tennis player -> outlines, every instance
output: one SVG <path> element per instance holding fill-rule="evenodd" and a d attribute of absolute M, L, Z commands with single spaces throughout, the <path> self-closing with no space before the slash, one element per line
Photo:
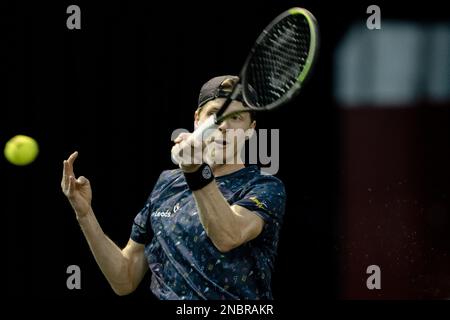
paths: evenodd
<path fill-rule="evenodd" d="M 125 248 L 121 249 L 105 235 L 96 219 L 91 206 L 92 195 L 89 180 L 82 176 L 76 178 L 72 166 L 79 153 L 75 152 L 65 161 L 61 186 L 76 213 L 76 217 L 99 266 L 115 293 L 119 295 L 131 294 L 137 287 L 149 268 L 152 273 L 150 289 L 157 298 L 167 300 L 197 300 L 201 299 L 224 300 L 245 299 L 249 300 L 272 299 L 271 280 L 285 205 L 286 196 L 283 183 L 275 177 L 262 174 L 256 165 L 246 166 L 238 161 L 231 161 L 228 155 L 221 158 L 208 156 L 201 164 L 178 157 L 179 169 L 163 171 L 141 211 L 135 217 L 129 241 Z M 235 160 L 243 144 L 236 144 L 234 131 L 249 132 L 257 126 L 253 113 L 243 112 L 225 120 L 212 137 L 205 142 L 202 150 L 215 150 L 214 154 L 231 155 Z M 234 76 L 220 76 L 209 80 L 201 89 L 194 118 L 196 127 L 211 115 L 218 110 L 238 79 Z M 193 147 L 188 142 L 189 134 L 182 134 L 175 139 L 172 155 L 180 155 Z M 226 113 L 244 109 L 243 100 L 239 98 L 228 107 Z"/>

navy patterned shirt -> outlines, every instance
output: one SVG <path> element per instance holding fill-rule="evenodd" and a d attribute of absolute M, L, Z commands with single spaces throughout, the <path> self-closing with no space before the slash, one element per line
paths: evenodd
<path fill-rule="evenodd" d="M 209 239 L 200 221 L 194 198 L 186 183 L 181 170 L 170 170 L 162 172 L 145 206 L 137 215 L 132 226 L 131 239 L 145 245 L 145 254 L 152 272 L 151 289 L 157 298 L 175 300 L 185 299 L 189 300 L 206 299 L 214 300 L 245 299 L 253 300 L 264 299 L 272 299 L 271 284 L 271 276 L 284 212 L 286 195 L 283 183 L 275 177 L 262 174 L 255 164 L 230 174 L 214 178 L 218 187 L 229 204 L 239 205 L 259 215 L 265 222 L 263 230 L 258 237 L 225 253 L 220 252 Z"/>

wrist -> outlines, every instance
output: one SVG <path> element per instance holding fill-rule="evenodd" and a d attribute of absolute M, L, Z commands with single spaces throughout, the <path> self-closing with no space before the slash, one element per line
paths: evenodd
<path fill-rule="evenodd" d="M 201 164 L 189 165 L 182 165 L 181 163 L 180 167 L 184 174 L 185 173 L 191 173 L 196 171 L 200 168 Z"/>
<path fill-rule="evenodd" d="M 183 171 L 183 172 L 186 182 L 191 190 L 194 191 L 198 190 L 203 188 L 214 180 L 214 176 L 211 168 L 208 164 L 204 163 L 198 167 L 196 171 L 191 172 Z"/>
<path fill-rule="evenodd" d="M 76 218 L 78 222 L 80 225 L 85 223 L 93 214 L 93 212 L 92 207 L 89 207 L 89 209 L 85 211 L 87 212 L 80 213 L 76 211 Z"/>

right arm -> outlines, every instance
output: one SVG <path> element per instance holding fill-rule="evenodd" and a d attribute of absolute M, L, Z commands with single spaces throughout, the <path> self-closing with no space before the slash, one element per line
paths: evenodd
<path fill-rule="evenodd" d="M 114 291 L 117 295 L 125 295 L 134 291 L 142 280 L 148 268 L 144 253 L 144 245 L 136 242 L 130 239 L 126 247 L 122 250 L 111 240 L 105 235 L 96 218 L 91 206 L 92 193 L 89 181 L 83 175 L 76 180 L 73 171 L 73 163 L 79 153 L 75 152 L 68 159 L 64 161 L 64 167 L 63 176 L 61 184 L 63 191 L 74 209 L 79 224 L 97 263 Z"/>

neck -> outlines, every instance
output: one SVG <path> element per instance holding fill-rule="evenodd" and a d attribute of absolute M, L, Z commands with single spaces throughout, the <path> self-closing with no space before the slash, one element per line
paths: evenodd
<path fill-rule="evenodd" d="M 235 172 L 245 167 L 243 164 L 217 164 L 212 167 L 213 172 L 215 177 L 219 177 L 225 175 Z"/>

